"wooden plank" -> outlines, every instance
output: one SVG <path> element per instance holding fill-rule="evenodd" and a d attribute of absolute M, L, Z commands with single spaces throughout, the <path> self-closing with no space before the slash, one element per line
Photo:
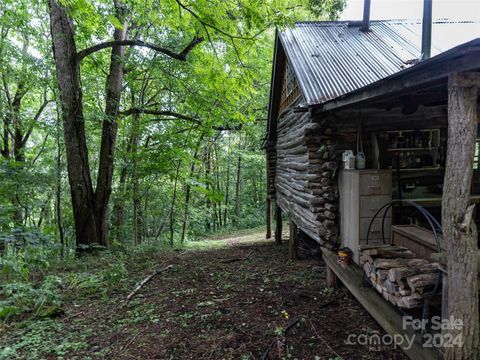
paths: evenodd
<path fill-rule="evenodd" d="M 362 272 L 360 268 L 352 264 L 346 268 L 342 268 L 337 262 L 336 254 L 328 250 L 322 250 L 324 262 L 326 263 L 360 303 L 370 314 L 386 332 L 393 336 L 399 334 L 406 336 L 410 338 L 415 335 L 415 340 L 411 348 L 404 348 L 402 349 L 411 360 L 422 360 L 426 359 L 433 360 L 441 360 L 442 358 L 438 352 L 430 348 L 424 348 L 421 340 L 421 336 L 417 334 L 410 328 L 406 330 L 402 329 L 402 316 L 374 290 L 370 288 L 362 286 Z"/>
<path fill-rule="evenodd" d="M 392 225 L 392 231 L 403 235 L 411 239 L 421 243 L 426 246 L 432 249 L 432 251 L 437 251 L 437 244 L 433 232 L 429 229 L 424 228 L 417 225 Z M 442 236 L 438 235 L 442 250 L 444 247 L 444 240 Z"/>

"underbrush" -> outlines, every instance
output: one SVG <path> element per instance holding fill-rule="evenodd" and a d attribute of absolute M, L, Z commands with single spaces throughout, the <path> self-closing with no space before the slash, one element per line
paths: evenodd
<path fill-rule="evenodd" d="M 209 240 L 191 241 L 183 245 L 178 245 L 173 249 L 158 242 L 145 242 L 137 246 L 118 247 L 111 250 L 104 250 L 76 257 L 69 251 L 61 260 L 59 247 L 46 241 L 42 243 L 30 243 L 18 248 L 11 247 L 6 253 L 0 254 L 0 322 L 8 323 L 24 320 L 52 318 L 63 314 L 63 305 L 72 299 L 87 299 L 91 297 L 106 299 L 110 292 L 134 285 L 129 277 L 130 272 L 153 268 L 157 265 L 155 259 L 155 254 L 176 251 L 184 247 L 195 249 L 215 248 L 225 246 L 224 238 L 228 236 L 227 231 L 212 236 Z M 235 231 L 235 236 L 244 236 L 257 232 L 260 228 Z"/>
<path fill-rule="evenodd" d="M 115 253 L 106 251 L 96 255 L 88 255 L 77 258 L 70 257 L 60 261 L 55 255 L 37 247 L 35 251 L 28 247 L 2 255 L 0 259 L 0 320 L 8 322 L 28 318 L 47 318 L 62 314 L 62 305 L 71 298 L 95 296 L 106 297 L 111 288 L 121 286 L 128 275 L 127 264 L 127 255 L 120 252 Z"/>

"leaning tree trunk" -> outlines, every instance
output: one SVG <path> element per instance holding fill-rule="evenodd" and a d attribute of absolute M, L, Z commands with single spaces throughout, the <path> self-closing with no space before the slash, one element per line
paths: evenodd
<path fill-rule="evenodd" d="M 453 338 L 459 337 L 463 342 L 462 346 L 446 347 L 445 359 L 478 359 L 480 355 L 479 350 L 479 331 L 477 234 L 476 227 L 472 217 L 473 207 L 469 207 L 470 203 L 470 189 L 473 170 L 473 162 L 477 123 L 477 90 L 474 86 L 466 87 L 462 82 L 462 74 L 453 74 L 450 79 L 448 93 L 448 140 L 446 170 L 444 181 L 442 205 L 442 217 L 443 235 L 446 241 L 448 280 L 448 314 L 455 319 L 460 319 L 463 324 L 460 330 L 449 330 Z"/>
<path fill-rule="evenodd" d="M 60 93 L 65 144 L 66 148 L 67 168 L 71 194 L 77 246 L 99 243 L 95 214 L 96 205 L 90 172 L 84 122 L 83 107 L 83 98 L 80 83 L 80 71 L 79 64 L 76 59 L 76 47 L 74 36 L 72 20 L 68 17 L 66 9 L 54 0 L 49 0 L 50 28 L 52 39 L 57 78 L 57 83 Z"/>
<path fill-rule="evenodd" d="M 124 74 L 125 46 L 113 45 L 111 52 L 111 56 L 110 69 L 106 85 L 106 100 L 105 117 L 103 123 L 97 185 L 95 194 L 96 200 L 96 211 L 98 224 L 97 229 L 97 238 L 101 244 L 107 245 L 108 239 L 108 228 L 107 217 L 109 200 L 112 190 L 112 184 L 114 165 L 114 157 L 118 126 L 117 121 L 122 90 L 122 85 Z M 126 40 L 128 25 L 125 20 L 122 28 L 116 28 L 114 32 L 114 41 L 120 41 Z M 124 18 L 123 10 L 117 5 L 116 13 L 118 18 Z"/>

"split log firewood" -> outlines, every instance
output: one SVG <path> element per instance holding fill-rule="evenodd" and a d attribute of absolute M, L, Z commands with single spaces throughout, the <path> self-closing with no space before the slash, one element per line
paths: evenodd
<path fill-rule="evenodd" d="M 399 287 L 397 284 L 393 283 L 388 280 L 385 280 L 383 283 L 383 285 L 385 289 L 388 293 L 392 294 L 396 292 L 399 292 Z"/>
<path fill-rule="evenodd" d="M 412 294 L 410 289 L 402 288 L 399 285 L 399 291 L 398 291 L 401 297 L 402 296 L 408 296 Z"/>
<path fill-rule="evenodd" d="M 424 274 L 420 274 L 409 277 L 406 279 L 409 286 L 412 292 L 412 293 L 419 292 L 417 293 L 424 292 L 425 288 L 432 287 L 434 286 L 436 281 L 437 281 L 437 274 L 435 273 L 428 273 Z"/>
<path fill-rule="evenodd" d="M 375 258 L 373 263 L 375 268 L 380 269 L 385 269 L 398 268 L 408 266 L 416 266 L 428 263 L 426 260 L 422 259 L 409 259 L 401 258 L 389 259 L 385 259 L 377 258 L 376 260 Z"/>
<path fill-rule="evenodd" d="M 421 306 L 423 305 L 424 301 L 422 296 L 418 294 L 413 294 L 409 296 L 404 296 L 398 299 L 397 305 L 400 307 L 409 309 Z"/>
<path fill-rule="evenodd" d="M 390 244 L 370 244 L 368 245 L 360 245 L 359 248 L 360 252 L 362 252 L 365 250 L 380 248 L 385 248 L 385 247 L 389 248 L 393 246 Z"/>
<path fill-rule="evenodd" d="M 373 273 L 374 273 L 373 269 L 370 263 L 368 262 L 364 262 L 363 267 L 365 272 L 367 276 L 369 276 Z"/>
<path fill-rule="evenodd" d="M 407 248 L 401 247 L 392 246 L 388 247 L 378 247 L 364 250 L 361 252 L 374 257 L 383 258 L 387 259 L 404 258 L 415 258 L 415 254 Z"/>
<path fill-rule="evenodd" d="M 333 204 L 329 203 L 326 203 L 324 206 L 326 210 L 333 212 L 336 212 L 337 210 L 337 206 Z"/>
<path fill-rule="evenodd" d="M 375 273 L 378 280 L 378 281 L 383 282 L 386 280 L 387 280 L 387 278 L 389 270 L 377 269 L 376 269 Z"/>
<path fill-rule="evenodd" d="M 380 294 L 382 294 L 384 290 L 382 286 L 380 284 L 376 283 L 374 283 L 374 286 Z"/>
<path fill-rule="evenodd" d="M 436 272 L 438 269 L 438 263 L 429 263 L 424 265 L 418 266 L 414 266 L 398 268 L 394 268 L 389 270 L 388 279 L 392 282 L 397 282 L 408 277 L 413 276 L 418 274 Z"/>

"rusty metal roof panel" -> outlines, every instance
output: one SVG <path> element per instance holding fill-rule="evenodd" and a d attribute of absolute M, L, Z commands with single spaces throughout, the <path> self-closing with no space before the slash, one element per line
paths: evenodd
<path fill-rule="evenodd" d="M 312 105 L 319 104 L 363 87 L 412 66 L 417 63 L 420 56 L 421 38 L 421 23 L 416 21 L 392 20 L 388 21 L 371 21 L 371 31 L 367 32 L 359 31 L 361 23 L 344 21 L 336 22 L 305 22 L 297 23 L 294 28 L 287 29 L 280 34 L 280 40 L 289 60 L 293 67 L 307 104 Z M 432 57 L 456 44 L 440 46 L 435 41 L 435 33 L 446 34 L 436 30 L 450 24 L 449 33 L 454 32 L 459 38 L 457 44 L 470 39 L 480 34 L 478 22 L 454 22 L 442 21 L 433 23 Z M 449 38 L 443 35 L 438 40 Z"/>

